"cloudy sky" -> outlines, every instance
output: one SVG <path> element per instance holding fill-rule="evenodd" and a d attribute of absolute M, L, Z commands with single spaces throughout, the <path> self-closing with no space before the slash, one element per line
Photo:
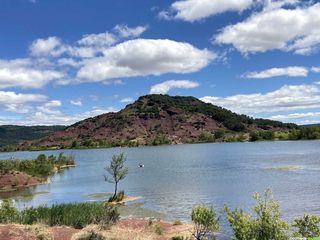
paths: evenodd
<path fill-rule="evenodd" d="M 153 93 L 176 95 L 194 96 L 206 102 L 225 107 L 233 111 L 253 116 L 301 124 L 316 123 L 320 121 L 320 1 L 304 0 L 160 0 L 0 0 L 0 124 L 46 125 L 59 124 L 70 124 L 82 119 L 107 112 L 119 110 L 142 95 Z"/>

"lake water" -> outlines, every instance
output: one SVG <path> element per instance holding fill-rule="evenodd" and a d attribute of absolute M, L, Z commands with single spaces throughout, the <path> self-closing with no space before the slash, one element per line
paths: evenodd
<path fill-rule="evenodd" d="M 226 204 L 233 208 L 239 206 L 250 210 L 253 204 L 252 195 L 255 191 L 261 192 L 268 187 L 272 188 L 276 199 L 280 201 L 284 217 L 288 220 L 306 213 L 320 214 L 320 141 L 294 141 L 290 142 L 267 142 L 179 145 L 150 147 L 83 150 L 63 150 L 67 154 L 74 154 L 77 162 L 77 167 L 55 175 L 51 180 L 50 184 L 38 186 L 23 192 L 23 194 L 30 193 L 35 195 L 29 198 L 14 197 L 18 206 L 101 200 L 106 197 L 94 197 L 89 194 L 104 192 L 113 192 L 113 185 L 104 181 L 104 169 L 113 154 L 124 153 L 127 157 L 127 165 L 129 169 L 129 175 L 120 185 L 120 189 L 124 189 L 127 195 L 140 196 L 144 207 L 164 214 L 166 219 L 170 220 L 177 219 L 188 221 L 191 209 L 196 204 L 208 204 L 220 209 Z M 16 152 L 12 153 L 0 153 L 0 159 L 7 159 L 11 157 L 26 159 L 34 158 L 41 152 Z M 269 169 L 294 166 L 295 171 Z M 61 151 L 46 151 L 43 153 L 58 155 Z M 138 168 L 138 163 L 143 163 L 146 167 Z"/>

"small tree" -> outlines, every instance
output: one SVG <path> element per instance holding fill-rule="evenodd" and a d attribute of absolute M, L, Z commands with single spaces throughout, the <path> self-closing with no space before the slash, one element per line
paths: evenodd
<path fill-rule="evenodd" d="M 316 237 L 320 236 L 320 217 L 318 216 L 309 215 L 305 215 L 302 217 L 294 220 L 294 222 L 292 226 L 295 228 L 297 228 L 297 230 L 294 234 L 295 237 L 303 237 L 307 238 L 312 237 Z"/>
<path fill-rule="evenodd" d="M 122 152 L 120 155 L 113 155 L 109 165 L 106 166 L 105 169 L 110 176 L 105 175 L 105 181 L 112 183 L 115 185 L 114 194 L 111 199 L 112 201 L 116 199 L 118 187 L 118 183 L 125 178 L 128 173 L 128 168 L 124 166 L 126 159 L 126 158 Z"/>
<path fill-rule="evenodd" d="M 278 202 L 273 199 L 271 190 L 267 189 L 262 197 L 258 192 L 254 196 L 255 201 L 256 199 L 256 204 L 253 209 L 254 215 L 246 213 L 241 209 L 236 209 L 235 211 L 231 211 L 226 207 L 227 217 L 229 222 L 232 229 L 237 240 L 248 240 L 252 239 L 257 240 L 283 240 L 288 239 L 287 231 L 288 227 L 287 223 L 281 219 L 280 207 Z"/>
<path fill-rule="evenodd" d="M 197 206 L 192 209 L 191 218 L 194 224 L 194 231 L 192 235 L 198 240 L 202 239 L 211 232 L 214 231 L 218 231 L 220 228 L 219 221 L 219 217 L 218 219 L 217 215 L 213 209 L 206 206 Z"/>

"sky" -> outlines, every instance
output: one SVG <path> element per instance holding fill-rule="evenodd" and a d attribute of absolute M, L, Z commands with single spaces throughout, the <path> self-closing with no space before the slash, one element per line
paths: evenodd
<path fill-rule="evenodd" d="M 196 97 L 205 102 L 224 107 L 241 114 L 300 124 L 320 123 L 320 1 L 303 0 L 156 0 L 0 0 L 0 124 L 35 125 L 69 125 L 86 118 L 113 111 L 118 111 L 134 101 L 140 96 L 148 94 L 164 94 Z"/>

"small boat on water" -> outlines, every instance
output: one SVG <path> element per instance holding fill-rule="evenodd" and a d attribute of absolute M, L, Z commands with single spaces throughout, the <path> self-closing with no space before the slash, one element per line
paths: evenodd
<path fill-rule="evenodd" d="M 139 168 L 144 168 L 144 164 L 139 163 L 138 167 L 139 165 Z"/>

